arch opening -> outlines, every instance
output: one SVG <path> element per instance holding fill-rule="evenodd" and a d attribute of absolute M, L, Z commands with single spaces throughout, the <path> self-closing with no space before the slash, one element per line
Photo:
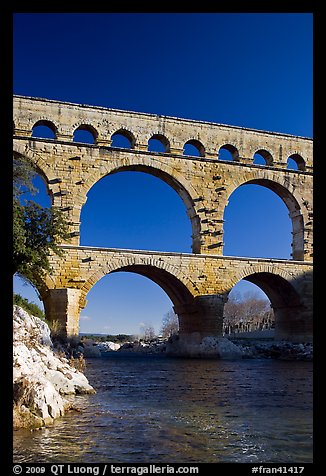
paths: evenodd
<path fill-rule="evenodd" d="M 230 144 L 226 144 L 219 148 L 218 157 L 219 160 L 228 161 L 239 161 L 239 153 L 236 147 Z"/>
<path fill-rule="evenodd" d="M 225 240 L 224 255 L 241 256 L 304 260 L 304 233 L 303 218 L 299 204 L 290 192 L 282 185 L 266 179 L 253 179 L 241 185 L 233 191 L 229 198 L 229 205 L 224 210 L 225 228 Z M 241 240 L 238 239 L 241 232 Z"/>
<path fill-rule="evenodd" d="M 155 152 L 166 153 L 170 152 L 170 145 L 168 139 L 164 136 L 160 134 L 155 134 L 149 139 L 148 144 L 148 151 Z"/>
<path fill-rule="evenodd" d="M 288 169 L 304 171 L 306 170 L 306 165 L 304 159 L 298 154 L 292 154 L 292 155 L 288 157 L 287 163 L 287 167 Z"/>
<path fill-rule="evenodd" d="M 292 308 L 300 306 L 300 297 L 293 286 L 284 278 L 278 275 L 267 272 L 259 272 L 247 276 L 243 279 L 260 287 L 269 299 L 273 308 L 277 309 L 287 307 Z"/>
<path fill-rule="evenodd" d="M 258 304 L 258 300 L 255 299 L 248 303 L 244 306 L 249 312 L 247 319 L 249 326 L 243 326 L 245 320 L 243 316 L 246 312 L 235 313 L 240 310 L 233 305 L 231 292 L 230 313 L 234 312 L 235 317 L 234 328 L 243 329 L 247 331 L 257 330 L 262 330 L 268 326 L 271 330 L 275 329 L 273 336 L 275 340 L 287 340 L 294 341 L 301 340 L 306 331 L 307 325 L 304 318 L 304 308 L 299 294 L 290 280 L 286 279 L 278 274 L 258 271 L 260 272 L 251 273 L 244 277 L 233 289 L 240 284 L 250 283 L 258 287 L 266 296 L 268 300 L 264 301 L 271 305 L 272 313 L 268 311 L 268 305 L 264 308 L 263 303 Z M 257 319 L 257 312 L 260 308 L 263 312 L 263 316 Z M 225 330 L 229 329 L 230 319 L 226 321 Z M 258 329 L 251 324 L 258 321 Z M 228 303 L 225 304 L 226 312 Z"/>
<path fill-rule="evenodd" d="M 81 212 L 81 244 L 101 246 L 162 251 L 191 252 L 198 252 L 200 225 L 199 219 L 194 210 L 194 205 L 190 196 L 181 184 L 168 174 L 158 169 L 139 165 L 118 168 L 96 182 L 87 193 L 87 201 Z M 97 202 L 106 203 L 107 207 L 99 207 Z M 94 237 L 88 230 L 94 231 Z"/>
<path fill-rule="evenodd" d="M 46 120 L 40 120 L 35 123 L 32 129 L 32 137 L 38 138 L 55 139 L 56 139 L 57 133 L 57 129 L 55 125 L 50 121 Z"/>
<path fill-rule="evenodd" d="M 98 135 L 97 131 L 92 126 L 84 124 L 81 124 L 74 132 L 73 137 L 73 141 L 82 143 L 95 144 L 97 139 Z"/>
<path fill-rule="evenodd" d="M 193 139 L 188 141 L 184 144 L 183 155 L 189 156 L 193 156 L 204 157 L 205 155 L 205 149 L 203 145 L 200 141 Z"/>
<path fill-rule="evenodd" d="M 95 321 L 101 321 L 101 326 L 108 325 L 108 314 L 110 319 L 110 334 L 138 334 L 142 323 L 154 327 L 156 335 L 160 334 L 164 315 L 174 306 L 178 306 L 182 303 L 192 302 L 192 294 L 180 280 L 165 270 L 154 266 L 136 264 L 119 267 L 101 277 L 87 292 L 87 304 L 81 313 L 80 330 L 85 329 L 85 325 L 91 324 L 95 326 L 99 325 Z M 126 293 L 129 297 L 125 299 Z M 93 332 L 97 329 L 93 327 Z"/>
<path fill-rule="evenodd" d="M 111 147 L 134 149 L 136 141 L 135 138 L 131 132 L 127 130 L 122 128 L 115 132 L 111 137 Z"/>
<path fill-rule="evenodd" d="M 22 183 L 23 191 L 22 198 L 24 202 L 28 200 L 32 200 L 37 203 L 43 207 L 48 207 L 52 206 L 53 202 L 53 195 L 50 190 L 47 178 L 44 172 L 35 164 L 31 163 L 32 168 L 34 172 L 31 180 L 34 191 L 32 194 Z M 13 155 L 14 163 L 16 160 L 18 165 L 20 162 L 24 163 L 25 161 L 30 162 L 29 158 L 15 151 L 14 150 Z"/>
<path fill-rule="evenodd" d="M 253 164 L 256 165 L 271 166 L 273 163 L 273 158 L 271 154 L 271 153 L 266 150 L 262 149 L 261 149 L 257 151 L 256 152 L 253 157 Z"/>
<path fill-rule="evenodd" d="M 227 302 L 224 307 L 223 322 L 223 334 L 227 335 L 245 332 L 268 331 L 268 335 L 273 335 L 275 324 L 274 313 L 271 305 L 271 301 L 261 287 L 248 280 L 243 279 L 236 284 L 229 293 Z"/>

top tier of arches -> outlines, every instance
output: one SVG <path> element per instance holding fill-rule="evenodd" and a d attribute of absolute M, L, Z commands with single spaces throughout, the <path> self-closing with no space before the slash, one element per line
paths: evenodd
<path fill-rule="evenodd" d="M 301 172 L 312 171 L 312 139 L 210 123 L 169 117 L 71 104 L 67 103 L 14 96 L 14 136 L 36 137 L 96 146 L 112 147 L 135 150 L 145 152 L 211 159 L 233 163 L 289 169 Z M 37 129 L 48 128 L 48 133 L 38 134 Z"/>

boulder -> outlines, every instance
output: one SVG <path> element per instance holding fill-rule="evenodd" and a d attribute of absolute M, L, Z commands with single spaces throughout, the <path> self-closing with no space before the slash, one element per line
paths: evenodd
<path fill-rule="evenodd" d="M 100 352 L 108 352 L 115 351 L 119 350 L 121 346 L 120 344 L 109 341 L 105 341 L 105 342 L 98 343 L 97 347 L 99 348 Z"/>
<path fill-rule="evenodd" d="M 224 337 L 220 336 L 202 336 L 198 333 L 192 333 L 194 334 L 172 336 L 169 340 L 166 346 L 166 351 L 168 355 L 184 357 L 199 358 L 205 358 L 234 359 L 240 359 L 245 355 L 242 349 Z"/>
<path fill-rule="evenodd" d="M 35 316 L 31 316 L 20 307 L 14 305 L 13 316 L 13 374 L 14 396 L 14 428 L 37 426 L 38 427 L 53 423 L 54 419 L 63 415 L 67 409 L 71 408 L 73 402 L 67 396 L 79 393 L 96 393 L 89 383 L 85 375 L 70 365 L 67 359 L 55 353 L 50 336 L 50 330 L 46 323 Z"/>

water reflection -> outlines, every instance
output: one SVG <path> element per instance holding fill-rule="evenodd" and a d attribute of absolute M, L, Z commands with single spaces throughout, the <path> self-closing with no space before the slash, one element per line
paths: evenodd
<path fill-rule="evenodd" d="M 14 462 L 117 462 L 122 463 L 145 462 L 169 463 L 212 462 L 276 462 L 303 463 L 312 461 L 312 364 L 308 362 L 298 362 L 259 360 L 231 362 L 159 358 L 154 356 L 124 357 L 111 354 L 109 358 L 89 360 L 86 372 L 90 381 L 97 389 L 97 395 L 76 396 L 75 403 L 83 411 L 70 413 L 56 422 L 54 426 L 41 431 L 31 433 L 25 429 L 14 433 Z"/>

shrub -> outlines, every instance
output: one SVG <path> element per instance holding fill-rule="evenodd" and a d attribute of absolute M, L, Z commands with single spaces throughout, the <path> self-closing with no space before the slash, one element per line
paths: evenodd
<path fill-rule="evenodd" d="M 13 304 L 16 305 L 20 306 L 22 308 L 31 315 L 35 316 L 43 320 L 45 320 L 45 315 L 44 313 L 37 304 L 31 302 L 27 299 L 18 294 L 14 294 L 13 297 Z"/>

